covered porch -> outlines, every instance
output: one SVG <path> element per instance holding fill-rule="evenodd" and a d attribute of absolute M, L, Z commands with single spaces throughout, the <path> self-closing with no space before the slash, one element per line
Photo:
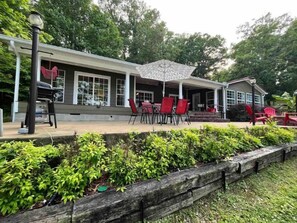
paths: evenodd
<path fill-rule="evenodd" d="M 44 81 L 50 84 L 59 91 L 59 96 L 56 98 L 55 105 L 58 121 L 68 120 L 72 121 L 77 120 L 87 120 L 91 121 L 96 120 L 128 120 L 130 113 L 128 99 L 133 97 L 136 102 L 149 99 L 153 102 L 160 102 L 162 98 L 162 92 L 158 81 L 151 81 L 141 78 L 136 68 L 139 64 L 133 63 L 72 50 L 46 44 L 40 44 L 39 49 L 38 71 L 43 66 L 50 68 L 57 65 L 60 73 L 59 80 L 47 80 L 39 73 L 36 80 Z M 191 77 L 187 79 L 176 81 L 171 81 L 166 83 L 166 96 L 176 97 L 176 99 L 185 98 L 189 100 L 191 104 L 190 111 L 206 110 L 208 106 L 213 106 L 218 111 L 222 111 L 226 114 L 225 92 L 226 84 L 195 77 Z M 0 34 L 0 39 L 7 43 L 16 56 L 15 86 L 12 107 L 12 121 L 20 122 L 24 120 L 27 106 L 27 101 L 19 101 L 21 55 L 31 57 L 31 41 L 17 38 L 9 37 Z M 82 97 L 80 93 L 82 89 L 82 83 L 93 84 L 93 89 Z M 96 88 L 96 83 L 102 87 L 97 92 Z"/>

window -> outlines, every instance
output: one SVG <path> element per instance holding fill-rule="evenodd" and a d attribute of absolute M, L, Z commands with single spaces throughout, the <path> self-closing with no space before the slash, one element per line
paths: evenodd
<path fill-rule="evenodd" d="M 237 104 L 244 104 L 245 102 L 245 93 L 243 92 L 237 92 Z"/>
<path fill-rule="evenodd" d="M 153 102 L 154 94 L 153 92 L 147 91 L 143 91 L 137 90 L 136 93 L 136 105 L 139 105 L 140 107 L 140 103 L 144 101 L 148 101 Z"/>
<path fill-rule="evenodd" d="M 248 104 L 252 104 L 252 94 L 250 93 L 246 93 L 246 103 Z"/>
<path fill-rule="evenodd" d="M 54 81 L 51 77 L 51 84 L 54 90 L 55 89 L 57 92 L 55 94 L 55 102 L 63 103 L 64 101 L 65 82 L 65 70 L 58 70 L 59 74 Z"/>
<path fill-rule="evenodd" d="M 246 96 L 247 96 L 246 103 L 248 104 L 252 104 L 252 94 L 251 93 L 247 93 Z M 260 95 L 256 95 L 255 93 L 255 99 L 254 97 L 255 101 L 255 105 L 256 104 L 260 105 L 261 104 L 261 100 L 259 99 L 261 99 Z"/>
<path fill-rule="evenodd" d="M 110 77 L 103 76 L 92 74 L 80 73 L 80 72 L 76 74 L 75 78 L 74 99 L 74 103 L 81 105 L 98 105 L 109 106 L 109 96 L 110 88 L 109 83 L 110 85 Z"/>
<path fill-rule="evenodd" d="M 206 107 L 213 106 L 214 106 L 214 91 L 209 91 L 211 92 L 206 92 Z"/>
<path fill-rule="evenodd" d="M 261 105 L 259 104 L 261 104 L 260 95 L 255 95 L 255 104 Z"/>
<path fill-rule="evenodd" d="M 227 108 L 231 107 L 230 106 L 235 104 L 235 91 L 233 90 L 227 90 Z"/>
<path fill-rule="evenodd" d="M 119 106 L 124 106 L 125 104 L 124 99 L 125 101 L 125 80 L 123 79 L 117 79 L 116 84 L 116 105 Z"/>

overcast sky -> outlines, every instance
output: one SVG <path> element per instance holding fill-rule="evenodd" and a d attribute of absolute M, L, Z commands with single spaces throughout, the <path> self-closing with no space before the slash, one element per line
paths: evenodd
<path fill-rule="evenodd" d="M 176 33 L 189 33 L 191 34 L 196 32 L 207 33 L 213 36 L 218 34 L 225 38 L 228 46 L 232 43 L 239 41 L 239 37 L 236 33 L 237 27 L 247 22 L 253 23 L 253 19 L 258 19 L 270 12 L 274 18 L 287 13 L 293 18 L 297 18 L 297 0 L 142 0 L 147 3 L 147 5 L 157 9 L 161 13 L 161 18 L 166 24 L 169 29 L 170 30 Z"/>

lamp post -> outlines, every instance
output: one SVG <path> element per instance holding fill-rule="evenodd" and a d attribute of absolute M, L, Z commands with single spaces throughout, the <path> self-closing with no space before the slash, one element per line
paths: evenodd
<path fill-rule="evenodd" d="M 250 81 L 250 82 L 252 86 L 252 113 L 253 111 L 252 116 L 252 122 L 254 127 L 255 123 L 255 88 L 256 80 L 255 78 L 251 78 Z"/>
<path fill-rule="evenodd" d="M 295 90 L 293 94 L 295 97 L 295 103 L 296 109 L 295 109 L 297 113 L 297 90 Z"/>
<path fill-rule="evenodd" d="M 29 96 L 28 123 L 28 134 L 34 134 L 35 132 L 35 115 L 36 110 L 37 88 L 37 84 L 38 62 L 38 57 L 39 33 L 40 31 L 43 27 L 43 22 L 41 18 L 41 15 L 37 12 L 32 11 L 28 19 L 31 25 L 32 29 L 32 42 L 31 63 L 31 71 L 30 92 Z"/>

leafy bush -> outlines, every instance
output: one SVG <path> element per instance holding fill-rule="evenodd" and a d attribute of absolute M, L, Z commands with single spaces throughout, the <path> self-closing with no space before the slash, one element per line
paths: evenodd
<path fill-rule="evenodd" d="M 87 185 L 93 181 L 93 180 L 98 179 L 102 176 L 102 172 L 107 169 L 105 163 L 106 165 L 106 159 L 105 155 L 107 151 L 102 135 L 97 134 L 93 133 L 88 133 L 78 137 L 77 142 L 74 146 L 67 145 L 59 146 L 62 154 L 64 150 L 63 156 L 68 158 L 63 160 L 62 162 L 55 171 L 55 186 L 53 190 L 62 196 L 62 200 L 65 202 L 74 200 L 82 196 Z"/>
<path fill-rule="evenodd" d="M 138 162 L 138 158 L 135 153 L 131 150 L 125 149 L 123 149 L 118 145 L 112 149 L 109 162 L 108 165 L 108 171 L 109 181 L 115 185 L 120 186 L 124 186 L 135 182 L 138 178 L 137 166 Z"/>
<path fill-rule="evenodd" d="M 61 145 L 56 148 L 52 146 L 37 147 L 31 142 L 13 142 L 0 144 L 0 210 L 3 215 L 17 212 L 20 209 L 28 208 L 36 203 L 48 198 L 57 193 L 64 202 L 72 201 L 82 196 L 89 185 L 96 180 L 100 179 L 103 174 L 108 177 L 108 181 L 114 186 L 124 189 L 126 185 L 141 180 L 153 178 L 159 178 L 163 175 L 177 169 L 191 167 L 200 162 L 218 161 L 229 157 L 237 153 L 249 151 L 265 146 L 293 142 L 296 138 L 296 130 L 279 128 L 272 123 L 265 126 L 257 126 L 247 129 L 239 129 L 231 125 L 227 128 L 220 128 L 206 125 L 202 130 L 194 129 L 173 130 L 166 133 L 151 133 L 145 138 L 143 134 L 131 133 L 124 141 L 120 141 L 117 145 L 108 150 L 101 135 L 93 133 L 88 133 L 76 138 L 74 144 Z"/>
<path fill-rule="evenodd" d="M 269 124 L 265 126 L 255 126 L 249 129 L 248 132 L 252 135 L 260 139 L 262 144 L 266 146 L 272 145 L 276 145 L 280 144 L 293 142 L 296 138 L 296 131 L 292 129 L 286 129 L 280 128 L 273 124 L 269 125 Z"/>
<path fill-rule="evenodd" d="M 37 202 L 43 200 L 50 195 L 50 188 L 54 182 L 54 175 L 53 171 L 49 165 L 49 160 L 59 156 L 59 151 L 55 148 L 51 146 L 35 147 L 32 142 L 13 142 L 9 143 L 4 143 L 0 145 L 0 210 L 3 215 L 12 213 L 16 213 L 19 209 L 28 208 Z"/>
<path fill-rule="evenodd" d="M 196 153 L 199 149 L 200 144 L 199 137 L 199 130 L 189 129 L 186 129 L 182 130 L 172 130 L 165 136 L 168 137 L 168 142 L 172 151 L 169 158 L 169 164 L 172 170 L 173 169 L 182 168 L 191 166 L 195 165 L 196 161 L 195 159 Z"/>
<path fill-rule="evenodd" d="M 160 176 L 168 173 L 169 171 L 170 161 L 170 157 L 171 155 L 174 151 L 174 147 L 169 143 L 167 139 L 160 136 L 156 134 L 152 134 L 148 135 L 145 141 L 145 145 L 142 152 L 140 157 L 139 166 L 138 166 L 141 179 L 159 178 Z"/>

